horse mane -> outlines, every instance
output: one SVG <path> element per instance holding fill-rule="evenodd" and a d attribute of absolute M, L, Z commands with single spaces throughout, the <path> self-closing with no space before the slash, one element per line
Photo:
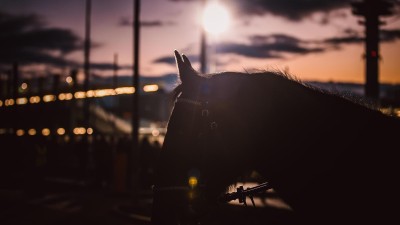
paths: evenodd
<path fill-rule="evenodd" d="M 356 94 L 349 91 L 343 92 L 336 91 L 324 89 L 303 81 L 297 76 L 286 71 L 281 70 L 277 69 L 271 69 L 267 70 L 256 70 L 251 72 L 246 70 L 242 73 L 236 71 L 235 74 L 241 74 L 244 76 L 252 76 L 256 75 L 259 76 L 272 75 L 283 78 L 289 81 L 296 83 L 316 92 L 326 95 L 333 96 L 347 100 L 353 103 L 369 109 L 375 111 L 379 111 L 378 105 L 373 101 L 362 96 Z M 176 85 L 172 92 L 172 99 L 173 101 L 179 96 L 182 91 L 182 85 L 179 79 Z M 218 73 L 202 74 L 197 74 L 200 76 L 207 79 L 218 76 L 225 73 L 223 72 L 216 72 Z"/>

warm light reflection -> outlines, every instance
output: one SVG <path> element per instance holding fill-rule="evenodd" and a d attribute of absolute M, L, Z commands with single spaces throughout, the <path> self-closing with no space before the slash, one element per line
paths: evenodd
<path fill-rule="evenodd" d="M 155 129 L 152 130 L 152 135 L 156 137 L 159 136 L 160 133 L 159 130 Z"/>
<path fill-rule="evenodd" d="M 82 135 L 86 133 L 86 129 L 82 127 L 77 127 L 73 129 L 73 133 L 76 135 Z"/>
<path fill-rule="evenodd" d="M 88 128 L 87 130 L 87 134 L 91 135 L 92 133 L 93 135 L 93 129 L 92 128 Z"/>
<path fill-rule="evenodd" d="M 16 131 L 16 135 L 19 136 L 23 136 L 24 134 L 25 133 L 23 129 L 19 129 Z"/>
<path fill-rule="evenodd" d="M 196 187 L 198 183 L 198 179 L 196 177 L 192 176 L 190 177 L 189 178 L 188 183 L 191 188 L 195 188 Z"/>
<path fill-rule="evenodd" d="M 202 19 L 203 26 L 206 31 L 214 35 L 218 35 L 227 30 L 229 26 L 230 22 L 230 16 L 228 11 L 224 6 L 220 4 L 216 1 L 211 2 L 205 6 Z"/>
<path fill-rule="evenodd" d="M 114 89 L 102 89 L 98 90 L 95 90 L 95 96 L 98 97 L 110 96 L 115 94 L 115 93 Z"/>
<path fill-rule="evenodd" d="M 71 100 L 73 97 L 72 93 L 66 93 L 65 100 Z"/>
<path fill-rule="evenodd" d="M 54 95 L 45 95 L 44 94 L 43 99 L 44 102 L 48 102 L 55 101 L 56 100 L 56 96 Z"/>
<path fill-rule="evenodd" d="M 147 92 L 154 92 L 158 90 L 159 89 L 158 85 L 154 84 L 152 85 L 145 85 L 143 88 L 144 91 Z"/>
<path fill-rule="evenodd" d="M 18 105 L 22 105 L 27 104 L 28 100 L 27 98 L 18 98 L 16 101 L 16 102 Z"/>
<path fill-rule="evenodd" d="M 57 134 L 60 135 L 64 135 L 65 133 L 65 129 L 63 128 L 58 128 L 57 130 Z"/>
<path fill-rule="evenodd" d="M 51 135 L 50 134 L 50 129 L 46 128 L 42 129 L 42 135 L 47 136 Z"/>
<path fill-rule="evenodd" d="M 62 101 L 66 99 L 66 94 L 65 93 L 61 93 L 58 95 L 58 99 Z"/>
<path fill-rule="evenodd" d="M 86 97 L 86 93 L 82 91 L 78 92 L 75 92 L 74 97 L 77 99 L 81 99 Z"/>
<path fill-rule="evenodd" d="M 5 102 L 5 106 L 10 106 L 14 105 L 14 99 L 6 99 Z"/>
<path fill-rule="evenodd" d="M 133 94 L 135 91 L 134 87 L 119 87 L 121 88 L 116 88 L 115 91 L 117 94 Z"/>
<path fill-rule="evenodd" d="M 29 102 L 32 104 L 39 103 L 40 101 L 40 97 L 38 96 L 32 96 L 31 98 L 30 96 Z"/>
<path fill-rule="evenodd" d="M 21 88 L 22 90 L 26 90 L 28 88 L 28 84 L 24 82 L 24 83 L 21 84 Z"/>
<path fill-rule="evenodd" d="M 400 108 L 398 109 L 396 109 L 395 112 L 397 117 L 400 117 Z"/>
<path fill-rule="evenodd" d="M 34 129 L 29 129 L 28 132 L 29 136 L 30 134 L 31 136 L 36 135 L 36 130 Z"/>
<path fill-rule="evenodd" d="M 66 77 L 66 80 L 65 80 L 68 84 L 72 84 L 73 82 L 73 80 L 71 76 Z"/>
<path fill-rule="evenodd" d="M 90 98 L 90 97 L 94 97 L 95 96 L 95 92 L 92 90 L 90 90 L 86 92 L 86 96 Z"/>
<path fill-rule="evenodd" d="M 78 99 L 82 99 L 88 97 L 103 97 L 116 95 L 131 94 L 135 93 L 135 87 L 121 87 L 114 89 L 106 89 L 90 90 L 86 92 L 80 91 L 74 93 L 61 93 L 57 96 L 52 94 L 44 95 L 42 98 L 44 102 L 50 102 L 58 100 L 62 101 L 66 100 L 70 100 L 74 98 Z M 150 84 L 143 87 L 143 92 L 155 92 L 159 90 L 159 86 L 155 84 Z M 5 106 L 11 106 L 15 104 L 15 100 L 13 99 L 6 99 L 2 101 L 0 99 L 0 107 Z M 41 100 L 40 96 L 30 96 L 29 99 L 29 103 L 34 104 L 39 103 Z M 16 104 L 23 105 L 28 103 L 28 98 L 16 98 Z"/>

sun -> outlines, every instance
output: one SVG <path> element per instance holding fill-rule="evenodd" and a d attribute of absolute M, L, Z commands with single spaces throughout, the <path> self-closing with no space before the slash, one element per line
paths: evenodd
<path fill-rule="evenodd" d="M 222 5 L 215 1 L 213 1 L 206 5 L 203 12 L 202 23 L 204 29 L 209 33 L 215 35 L 219 35 L 228 29 L 228 28 L 230 24 L 230 15 L 227 9 Z"/>

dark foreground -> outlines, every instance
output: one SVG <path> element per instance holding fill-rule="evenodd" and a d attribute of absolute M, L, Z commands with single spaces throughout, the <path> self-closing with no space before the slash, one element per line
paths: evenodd
<path fill-rule="evenodd" d="M 45 189 L 32 191 L 30 190 L 20 190 L 0 189 L 0 225 L 7 225 L 88 225 L 92 224 L 99 225 L 133 225 L 150 224 L 151 204 L 151 192 L 147 191 L 142 191 L 137 201 L 133 201 L 129 194 L 121 194 L 98 188 L 95 189 L 77 185 L 55 184 L 48 184 Z M 246 224 L 274 224 L 279 225 L 294 224 L 294 220 L 290 211 L 269 207 L 257 208 L 232 205 L 226 205 L 220 207 L 202 221 L 202 224 L 228 224 L 233 225 Z"/>

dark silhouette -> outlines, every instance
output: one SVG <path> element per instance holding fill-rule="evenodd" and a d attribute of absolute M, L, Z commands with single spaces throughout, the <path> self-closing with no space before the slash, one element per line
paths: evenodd
<path fill-rule="evenodd" d="M 262 72 L 251 74 L 230 72 L 208 75 L 199 75 L 192 67 L 187 57 L 175 51 L 181 83 L 177 88 L 177 99 L 169 121 L 168 128 L 157 169 L 152 220 L 153 224 L 185 224 L 193 216 L 206 215 L 218 206 L 217 199 L 236 178 L 245 172 L 255 170 L 270 183 L 282 199 L 290 205 L 299 224 L 391 224 L 398 222 L 399 186 L 397 181 L 399 166 L 396 149 L 392 147 L 398 145 L 399 120 L 385 115 L 378 111 L 346 99 L 305 85 L 279 72 Z M 198 180 L 198 188 L 193 189 L 201 192 L 202 199 L 193 200 L 187 192 L 192 190 L 188 184 L 188 178 L 195 173 Z"/>

